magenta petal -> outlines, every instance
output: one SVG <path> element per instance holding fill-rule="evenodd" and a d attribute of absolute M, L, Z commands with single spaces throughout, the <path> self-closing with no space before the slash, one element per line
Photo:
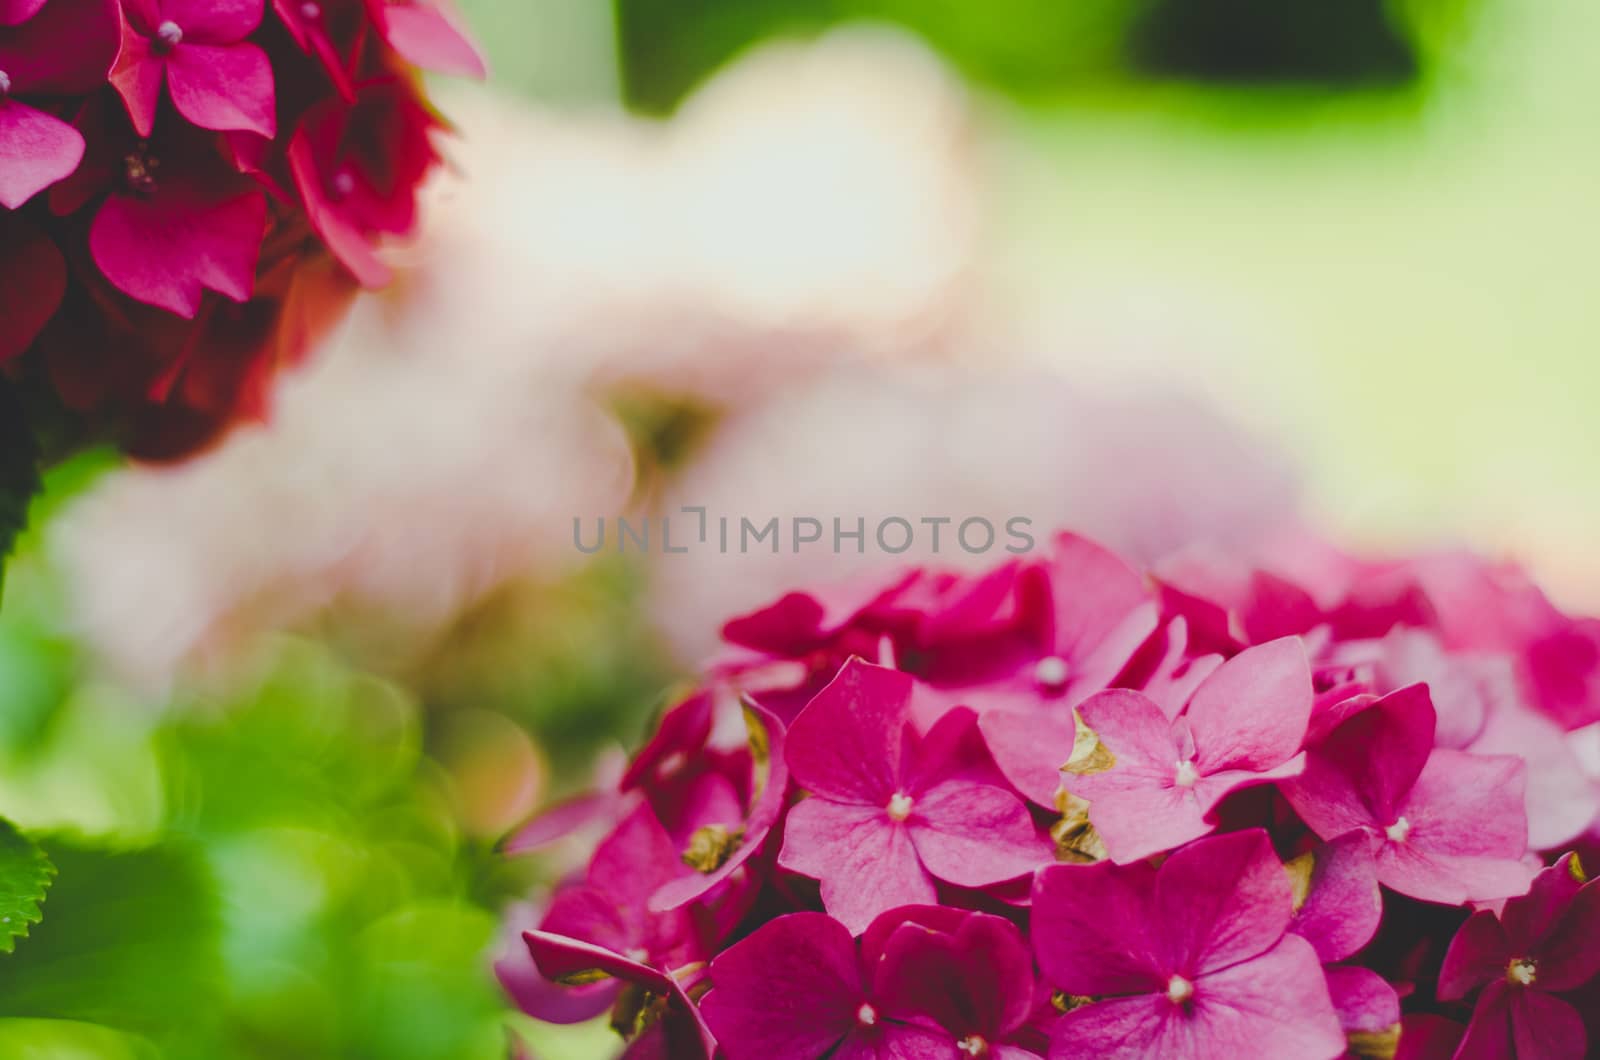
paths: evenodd
<path fill-rule="evenodd" d="M 1576 861 L 1570 854 L 1539 874 L 1526 896 L 1508 901 L 1500 917 L 1513 949 L 1538 961 L 1538 984 L 1543 990 L 1558 992 L 1578 988 L 1600 974 L 1600 896 L 1600 884 L 1580 883 L 1574 872 Z"/>
<path fill-rule="evenodd" d="M 0 25 L 0 68 L 10 77 L 13 96 L 72 96 L 89 94 L 104 83 L 121 47 L 121 20 L 117 0 L 49 0 L 36 15 L 18 26 Z"/>
<path fill-rule="evenodd" d="M 1007 781 L 1029 800 L 1043 807 L 1054 807 L 1062 784 L 1060 766 L 1070 756 L 1076 726 L 1070 714 L 1047 710 L 1024 711 L 1014 710 L 996 710 L 983 713 L 978 719 L 978 726 L 992 757 Z"/>
<path fill-rule="evenodd" d="M 147 137 L 151 135 L 165 77 L 166 62 L 152 53 L 149 39 L 124 26 L 123 46 L 115 68 L 109 76 L 110 82 L 122 99 L 132 125 L 140 137 Z"/>
<path fill-rule="evenodd" d="M 643 985 L 650 989 L 664 991 L 669 988 L 670 979 L 661 972 L 596 944 L 544 931 L 528 931 L 522 935 L 541 974 L 547 979 L 558 982 L 590 978 L 596 973 Z"/>
<path fill-rule="evenodd" d="M 792 724 L 786 745 L 789 768 L 798 785 L 813 793 L 883 808 L 899 789 L 903 739 L 912 689 L 911 676 L 850 658 L 835 678 L 813 698 Z"/>
<path fill-rule="evenodd" d="M 1400 1042 L 1394 1060 L 1452 1060 L 1465 1030 L 1459 1023 L 1439 1016 L 1418 1013 L 1404 1016 Z"/>
<path fill-rule="evenodd" d="M 1166 982 L 1161 973 L 1160 947 L 1153 938 L 1156 870 L 1145 863 L 1123 866 L 1101 862 L 1088 865 L 1052 865 L 1041 870 L 1035 879 L 1032 903 L 1032 940 L 1039 963 L 1049 984 L 1071 995 L 1094 996 L 1164 991 Z"/>
<path fill-rule="evenodd" d="M 920 863 L 906 827 L 892 822 L 883 808 L 839 804 L 815 797 L 801 801 L 789 811 L 779 863 L 784 867 L 819 880 L 824 907 L 856 934 L 864 930 L 878 914 L 898 906 L 933 903 L 936 897 L 934 885 Z"/>
<path fill-rule="evenodd" d="M 1534 989 L 1511 990 L 1510 1005 L 1511 1023 L 1517 1058 L 1571 1058 L 1575 1060 L 1586 1055 L 1587 1035 L 1582 1017 L 1565 1001 Z"/>
<path fill-rule="evenodd" d="M 1052 1060 L 1175 1060 L 1206 1055 L 1196 1050 L 1192 1023 L 1164 996 L 1151 993 L 1104 1000 L 1076 1009 L 1057 1021 L 1052 1032 L 1048 1056 Z"/>
<path fill-rule="evenodd" d="M 1492 712 L 1475 741 L 1465 749 L 1482 754 L 1515 754 L 1528 764 L 1526 802 L 1530 847 L 1541 851 L 1561 848 L 1587 831 L 1591 823 L 1600 818 L 1600 787 L 1592 782 L 1560 727 L 1547 717 L 1516 702 L 1508 702 Z"/>
<path fill-rule="evenodd" d="M 1382 898 L 1376 875 L 1371 836 L 1363 831 L 1356 831 L 1314 848 L 1310 883 L 1305 902 L 1296 914 L 1291 929 L 1312 944 L 1322 961 L 1331 962 L 1348 958 L 1371 940 L 1379 925 L 1383 910 Z"/>
<path fill-rule="evenodd" d="M 31 18 L 43 7 L 45 0 L 0 0 L 0 26 L 14 26 L 25 22 Z"/>
<path fill-rule="evenodd" d="M 827 1054 L 828 1060 L 949 1060 L 956 1044 L 947 1034 L 915 1025 L 899 1025 L 881 1024 L 870 1031 L 853 1034 L 840 1044 L 836 1050 Z M 757 1057 L 752 1060 L 770 1060 L 770 1057 Z"/>
<path fill-rule="evenodd" d="M 267 54 L 254 44 L 245 42 L 227 45 L 185 44 L 173 50 L 166 60 L 167 84 L 174 106 L 187 119 L 201 128 L 219 131 L 249 131 L 272 139 L 276 134 L 273 74 Z"/>
<path fill-rule="evenodd" d="M 361 285 L 370 289 L 386 286 L 393 272 L 379 257 L 371 241 L 335 198 L 327 184 L 328 176 L 319 171 L 314 147 L 304 124 L 291 138 L 287 153 L 290 170 L 304 203 L 308 219 L 334 255 L 351 273 Z"/>
<path fill-rule="evenodd" d="M 1345 1033 L 1381 1033 L 1399 1024 L 1401 1020 L 1400 1000 L 1394 987 L 1372 970 L 1358 966 L 1329 966 L 1324 969 L 1330 998 Z"/>
<path fill-rule="evenodd" d="M 85 150 L 85 140 L 70 124 L 12 99 L 0 98 L 0 206 L 13 210 L 19 208 L 39 192 L 70 175 L 77 166 Z"/>
<path fill-rule="evenodd" d="M 1499 920 L 1491 910 L 1478 910 L 1464 923 L 1451 941 L 1440 970 L 1437 990 L 1440 998 L 1447 1001 L 1460 999 L 1484 983 L 1503 977 L 1513 956 L 1511 945 Z"/>
<path fill-rule="evenodd" d="M 1160 869 L 1156 889 L 1155 918 L 1162 925 L 1166 967 L 1191 977 L 1204 975 L 1254 957 L 1276 944 L 1288 928 L 1294 910 L 1290 881 L 1265 831 L 1255 829 L 1218 836 L 1191 844 L 1173 853 Z"/>
<path fill-rule="evenodd" d="M 1279 765 L 1299 751 L 1309 722 L 1313 697 L 1309 666 L 1300 638 L 1290 637 L 1248 649 L 1222 665 L 1201 684 L 1190 701 L 1185 714 L 1195 739 L 1198 765 L 1202 773 L 1213 773 L 1223 769 L 1243 769 L 1262 772 Z"/>
<path fill-rule="evenodd" d="M 108 280 L 129 296 L 192 319 L 198 310 L 203 290 L 209 288 L 237 302 L 247 301 L 252 293 L 257 260 L 266 224 L 266 197 L 255 190 L 217 201 L 176 184 L 169 184 L 148 198 L 114 194 L 104 203 L 91 226 L 89 242 L 94 260 Z"/>
<path fill-rule="evenodd" d="M 866 1000 L 851 932 L 832 917 L 806 911 L 779 917 L 721 953 L 711 964 L 712 991 L 701 1001 L 702 1014 L 729 1060 L 775 1060 L 780 1057 L 823 1056 L 856 1026 L 857 1009 Z"/>
<path fill-rule="evenodd" d="M 185 41 L 196 41 L 211 44 L 226 44 L 242 40 L 260 25 L 264 12 L 264 0 L 158 0 L 162 19 L 173 21 L 182 29 Z"/>
<path fill-rule="evenodd" d="M 404 58 L 427 70 L 449 75 L 484 78 L 488 71 L 482 56 L 471 40 L 440 10 L 420 0 L 412 3 L 389 4 L 384 8 L 383 33 L 385 40 Z"/>
<path fill-rule="evenodd" d="M 6 249 L 0 256 L 0 319 L 5 323 L 0 329 L 0 364 L 24 352 L 55 313 L 66 290 L 67 272 L 65 260 L 54 242 L 43 232 L 17 214 L 0 211 L 0 246 Z"/>
<path fill-rule="evenodd" d="M 921 863 L 933 876 L 958 886 L 976 888 L 1027 875 L 1051 858 L 1047 847 L 1039 840 L 1026 807 L 1006 790 L 985 784 L 956 780 L 939 784 L 918 796 L 906 825 Z"/>
<path fill-rule="evenodd" d="M 1302 1058 L 1306 1060 L 1333 1060 L 1344 1055 L 1346 1043 L 1316 956 L 1306 941 L 1289 934 L 1273 948 L 1255 958 L 1205 977 L 1196 984 L 1192 1023 L 1196 1057 L 1264 1056 Z"/>
<path fill-rule="evenodd" d="M 974 1034 L 994 1042 L 1023 1024 L 1031 1011 L 1035 986 L 1031 953 L 1015 925 L 999 917 L 974 912 L 952 932 L 935 931 L 910 922 L 896 930 L 886 944 L 881 963 L 875 968 L 875 997 L 890 1018 L 932 1020 L 959 1039 Z"/>

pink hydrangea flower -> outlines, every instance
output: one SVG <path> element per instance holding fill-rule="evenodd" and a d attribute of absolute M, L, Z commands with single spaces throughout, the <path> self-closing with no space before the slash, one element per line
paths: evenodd
<path fill-rule="evenodd" d="M 1200 840 L 1173 853 L 1158 870 L 1147 863 L 1050 866 L 1037 875 L 1032 908 L 1034 946 L 1046 980 L 1076 1001 L 1052 1032 L 1051 1060 L 1121 1058 L 1157 1060 L 1254 1055 L 1330 1060 L 1344 1054 L 1345 1044 L 1314 948 L 1289 930 L 1294 906 L 1290 881 L 1265 832 L 1254 829 Z"/>
<path fill-rule="evenodd" d="M 1300 640 L 1286 638 L 1241 652 L 1203 680 L 1177 717 L 1169 717 L 1158 703 L 1135 691 L 1113 690 L 1097 694 L 1079 706 L 1079 714 L 1113 760 L 1108 768 L 1071 777 L 1066 784 L 1073 794 L 1090 801 L 1089 815 L 1114 861 L 1132 862 L 1205 835 L 1215 827 L 1214 809 L 1231 791 L 1299 775 L 1305 760 L 1300 752 L 1312 709 L 1311 676 Z"/>
<path fill-rule="evenodd" d="M 1386 887 L 1423 900 L 1455 904 L 1496 899 L 1523 893 L 1532 875 L 1523 859 L 1527 851 L 1527 825 L 1524 805 L 1525 765 L 1519 758 L 1434 749 L 1435 716 L 1425 685 L 1395 691 L 1348 719 L 1310 752 L 1304 774 L 1279 785 L 1292 807 L 1319 836 L 1330 840 L 1358 828 L 1376 840 L 1376 876 Z"/>
<path fill-rule="evenodd" d="M 803 912 L 780 917 L 720 954 L 709 969 L 714 988 L 701 1002 L 705 1018 L 729 1060 L 765 1060 L 823 1056 L 861 1060 L 917 1060 L 950 1057 L 990 1057 L 1017 1060 L 1037 1055 L 1005 1041 L 1028 1017 L 1033 1003 L 1033 967 L 1025 941 L 1012 923 L 997 917 L 940 908 L 913 907 L 888 911 L 872 923 L 858 945 L 848 928 L 830 916 Z"/>
<path fill-rule="evenodd" d="M 245 39 L 261 24 L 265 0 L 124 0 L 122 50 L 110 80 L 123 99 L 136 131 L 142 137 L 151 136 L 164 83 L 175 109 L 192 124 L 211 130 L 252 132 L 271 139 L 277 133 L 272 65 L 263 49 Z"/>
<path fill-rule="evenodd" d="M 1575 1060 L 1586 1055 L 1587 1037 L 1580 1013 L 1556 994 L 1584 986 L 1600 973 L 1600 887 L 1587 881 L 1575 857 L 1569 854 L 1539 874 L 1526 895 L 1508 900 L 1498 915 L 1487 908 L 1472 914 L 1452 941 L 1439 974 L 1438 995 L 1445 1000 L 1458 1000 L 1481 987 L 1466 1034 L 1455 1054 L 1457 1060 Z"/>
<path fill-rule="evenodd" d="M 0 80 L 0 207 L 16 211 L 46 187 L 70 175 L 84 155 L 84 138 L 54 112 L 29 105 L 25 100 L 75 96 L 90 92 L 103 82 L 118 53 L 118 6 L 116 0 L 33 0 L 19 5 L 15 0 L 0 12 Z"/>
<path fill-rule="evenodd" d="M 798 717 L 788 733 L 787 755 L 792 776 L 811 795 L 790 810 L 779 864 L 820 881 L 824 907 L 851 930 L 860 931 L 877 915 L 895 906 L 934 903 L 937 879 L 963 887 L 980 887 L 1015 879 L 1032 871 L 1046 856 L 1026 807 L 1007 789 L 974 777 L 958 759 L 965 731 L 970 732 L 971 712 L 955 711 L 924 738 L 908 725 L 912 680 L 908 675 L 852 659 Z"/>

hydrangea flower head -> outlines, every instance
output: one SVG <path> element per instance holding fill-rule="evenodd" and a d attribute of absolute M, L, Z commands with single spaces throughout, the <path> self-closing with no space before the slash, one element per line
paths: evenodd
<path fill-rule="evenodd" d="M 428 2 L 209 0 L 8 0 L 0 15 L 0 271 L 8 281 L 0 290 L 0 363 L 76 416 L 77 432 L 92 440 L 110 439 L 151 457 L 181 456 L 233 423 L 268 411 L 273 375 L 301 357 L 358 285 L 377 286 L 389 278 L 375 256 L 380 241 L 415 230 L 417 187 L 440 160 L 431 138 L 441 124 L 424 101 L 412 64 L 417 56 L 455 72 L 482 73 L 475 49 L 442 9 Z"/>
<path fill-rule="evenodd" d="M 713 664 L 701 689 L 673 709 L 613 790 L 588 797 L 586 811 L 623 817 L 581 880 L 549 898 L 544 928 L 600 894 L 602 901 L 563 929 L 599 940 L 647 986 L 656 1025 L 692 1035 L 691 1005 L 728 1060 L 1055 1058 L 1360 1057 L 1411 1060 L 1580 1060 L 1594 1031 L 1583 1023 L 1600 997 L 1600 898 L 1558 846 L 1600 825 L 1575 738 L 1531 690 L 1529 646 L 1572 627 L 1517 593 L 1506 615 L 1454 614 L 1482 602 L 1482 571 L 1468 564 L 1443 581 L 1431 562 L 1365 564 L 1309 543 L 1270 557 L 1271 569 L 1194 557 L 1150 580 L 1081 539 L 1063 535 L 1050 561 L 1011 561 L 975 575 L 913 569 L 836 594 L 799 591 L 728 625 L 739 652 Z M 502 963 L 501 976 L 527 1011 L 609 1003 L 632 1051 L 661 1040 L 617 1018 L 639 991 L 557 997 Z M 551 975 L 586 942 L 549 934 L 535 964 Z M 719 734 L 733 692 L 744 693 L 750 748 Z M 705 826 L 728 842 L 684 845 Z M 541 821 L 523 839 L 552 833 Z"/>

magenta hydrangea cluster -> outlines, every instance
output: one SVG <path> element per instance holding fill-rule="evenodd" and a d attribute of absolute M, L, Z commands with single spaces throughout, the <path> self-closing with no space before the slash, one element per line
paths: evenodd
<path fill-rule="evenodd" d="M 545 813 L 507 843 L 521 853 L 592 823 L 608 829 L 583 873 L 558 886 L 497 971 L 522 1008 L 540 1019 L 569 1023 L 609 1014 L 632 1059 L 839 1060 L 1341 1057 L 1577 1060 L 1600 1038 L 1600 884 L 1586 882 L 1579 856 L 1596 845 L 1600 789 L 1578 747 L 1600 720 L 1600 622 L 1566 616 L 1515 569 L 1454 553 L 1367 563 L 1306 540 L 1251 561 L 1196 551 L 1143 573 L 1081 537 L 1060 535 L 1047 558 L 1023 557 L 976 575 L 919 569 L 837 592 L 796 592 L 725 626 L 729 650 L 673 708 L 615 785 Z"/>
<path fill-rule="evenodd" d="M 443 0 L 0 0 L 0 372 L 69 408 L 93 435 L 113 437 L 148 455 L 178 455 L 205 441 L 233 421 L 262 414 L 273 373 L 298 357 L 356 285 L 379 286 L 389 278 L 374 249 L 385 238 L 413 231 L 418 185 L 439 160 L 430 137 L 442 124 L 422 94 L 418 67 L 481 76 L 483 63 Z"/>

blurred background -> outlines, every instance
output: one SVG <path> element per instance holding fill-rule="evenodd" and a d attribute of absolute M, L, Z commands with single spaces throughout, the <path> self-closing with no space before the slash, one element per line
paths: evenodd
<path fill-rule="evenodd" d="M 689 505 L 736 517 L 1016 516 L 1086 530 L 1144 562 L 1208 540 L 1240 548 L 1305 523 L 1351 547 L 1378 551 L 1453 542 L 1521 560 L 1569 610 L 1600 611 L 1596 279 L 1600 7 L 1587 0 L 983 0 L 469 0 L 464 9 L 494 65 L 488 87 L 438 86 L 458 129 L 419 244 L 396 249 L 396 289 L 370 299 L 280 395 L 272 420 L 177 468 L 126 467 L 93 453 L 55 470 L 7 579 L 0 617 L 0 810 L 46 849 L 59 870 L 39 922 L 0 961 L 0 1056 L 26 1058 L 557 1058 L 609 1057 L 617 1040 L 606 1027 L 541 1028 L 514 1013 L 490 970 L 507 911 L 572 865 L 573 849 L 507 859 L 495 847 L 520 821 L 615 765 L 667 693 L 713 650 L 720 622 L 799 583 L 828 583 L 887 556 L 579 551 L 573 522 L 661 516 Z"/>

